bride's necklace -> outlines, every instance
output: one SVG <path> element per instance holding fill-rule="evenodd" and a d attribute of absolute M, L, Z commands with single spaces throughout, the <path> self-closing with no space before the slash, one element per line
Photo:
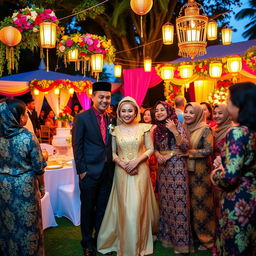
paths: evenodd
<path fill-rule="evenodd" d="M 125 133 L 131 134 L 135 133 L 135 132 L 137 129 L 137 125 L 124 125 L 124 123 L 121 127 L 121 130 Z"/>

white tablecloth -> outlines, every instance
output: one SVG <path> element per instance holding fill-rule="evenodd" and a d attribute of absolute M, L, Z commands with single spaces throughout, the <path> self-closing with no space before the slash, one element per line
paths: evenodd
<path fill-rule="evenodd" d="M 59 169 L 46 169 L 45 171 L 45 175 L 44 175 L 46 191 L 48 191 L 50 196 L 52 208 L 55 216 L 59 216 L 58 212 L 57 211 L 57 203 L 59 199 L 58 196 L 58 187 L 61 185 L 74 184 L 74 173 L 72 167 L 73 166 L 64 166 L 63 168 Z"/>

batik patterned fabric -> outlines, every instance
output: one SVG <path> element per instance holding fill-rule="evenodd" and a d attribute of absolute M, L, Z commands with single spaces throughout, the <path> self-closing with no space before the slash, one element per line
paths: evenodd
<path fill-rule="evenodd" d="M 190 214 L 189 195 L 188 172 L 185 158 L 174 156 L 164 164 L 158 164 L 157 178 L 158 184 L 158 192 L 160 212 L 160 216 L 158 238 L 164 247 L 169 247 L 181 253 L 188 253 L 193 250 L 193 244 L 190 225 Z M 168 137 L 160 141 L 155 140 L 155 149 L 158 151 L 180 150 L 184 152 L 188 149 L 188 140 L 184 130 L 180 122 L 178 122 L 177 127 L 178 132 L 183 138 L 182 145 L 177 146 L 174 137 L 168 139 Z"/>
<path fill-rule="evenodd" d="M 256 133 L 251 131 L 246 127 L 242 126 L 233 128 L 228 134 L 222 155 L 222 163 L 225 171 L 218 170 L 213 177 L 216 184 L 225 191 L 224 197 L 221 203 L 221 217 L 218 224 L 217 245 L 217 251 L 218 255 L 226 256 L 245 255 L 256 255 Z"/>
<path fill-rule="evenodd" d="M 46 164 L 43 158 L 37 138 L 27 130 L 20 126 L 10 112 L 6 103 L 1 103 L 0 106 L 0 245 L 3 255 L 8 256 L 40 256 L 44 255 L 43 238 L 43 233 L 40 202 L 40 197 L 36 175 L 41 175 Z"/>
<path fill-rule="evenodd" d="M 215 218 L 212 185 L 210 180 L 211 164 L 210 156 L 213 150 L 213 138 L 212 134 L 211 129 L 206 127 L 198 131 L 198 135 L 196 130 L 190 137 L 190 145 L 197 145 L 196 148 L 191 148 L 189 155 L 189 161 L 193 160 L 194 164 L 190 172 L 191 209 L 191 214 L 192 218 L 191 220 L 193 229 L 197 237 L 202 245 L 208 248 L 213 247 L 214 243 L 214 238 L 216 222 Z"/>

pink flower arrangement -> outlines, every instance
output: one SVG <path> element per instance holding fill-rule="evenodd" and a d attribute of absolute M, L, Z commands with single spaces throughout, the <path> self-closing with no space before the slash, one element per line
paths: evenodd
<path fill-rule="evenodd" d="M 20 32 L 27 31 L 38 32 L 40 22 L 41 23 L 47 21 L 54 22 L 58 22 L 57 18 L 54 12 L 50 9 L 40 9 L 36 7 L 28 8 L 21 9 L 18 11 L 13 13 L 12 18 L 15 26 Z"/>

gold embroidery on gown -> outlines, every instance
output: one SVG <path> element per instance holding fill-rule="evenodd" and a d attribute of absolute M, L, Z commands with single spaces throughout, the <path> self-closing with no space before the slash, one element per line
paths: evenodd
<path fill-rule="evenodd" d="M 116 251 L 118 256 L 133 256 L 153 254 L 153 233 L 157 231 L 159 212 L 151 182 L 149 174 L 149 168 L 146 160 L 137 166 L 138 175 L 132 176 L 128 175 L 120 166 L 116 165 L 114 179 L 111 193 L 108 204 L 100 230 L 97 243 L 98 247 L 98 251 L 104 254 L 109 252 Z M 145 124 L 138 124 L 138 129 L 132 134 L 125 134 L 118 125 L 112 133 L 113 137 L 113 158 L 119 156 L 122 160 L 127 161 L 134 159 L 142 154 L 146 154 L 149 158 L 153 151 L 153 144 L 149 132 L 151 125 Z"/>

